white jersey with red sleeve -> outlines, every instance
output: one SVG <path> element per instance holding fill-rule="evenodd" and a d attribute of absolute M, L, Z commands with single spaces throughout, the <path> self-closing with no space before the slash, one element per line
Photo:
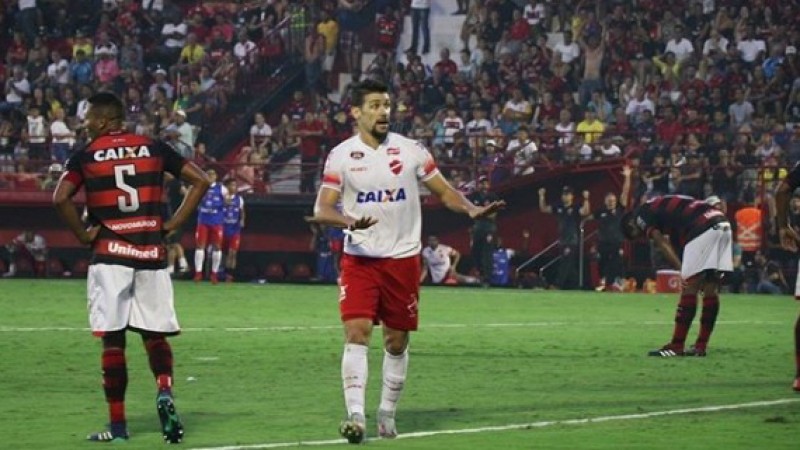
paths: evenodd
<path fill-rule="evenodd" d="M 355 218 L 370 217 L 378 222 L 370 228 L 349 233 L 344 242 L 344 252 L 351 255 L 378 258 L 402 258 L 417 255 L 421 249 L 421 207 L 418 183 L 429 179 L 439 173 L 432 156 L 423 145 L 416 141 L 395 133 L 388 133 L 387 137 L 376 150 L 364 143 L 358 135 L 345 140 L 331 151 L 326 161 L 323 178 L 323 187 L 340 191 L 344 215 Z"/>

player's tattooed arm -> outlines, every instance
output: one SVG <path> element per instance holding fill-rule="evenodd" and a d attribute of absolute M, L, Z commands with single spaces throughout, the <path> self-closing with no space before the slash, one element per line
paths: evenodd
<path fill-rule="evenodd" d="M 53 196 L 53 203 L 59 215 L 79 241 L 85 245 L 91 244 L 97 237 L 100 227 L 97 225 L 86 227 L 79 214 L 72 198 L 77 191 L 78 187 L 66 177 L 62 177 L 55 190 Z"/>
<path fill-rule="evenodd" d="M 208 175 L 193 162 L 186 162 L 180 172 L 181 180 L 191 185 L 181 204 L 170 219 L 163 224 L 163 229 L 165 233 L 171 233 L 180 228 L 192 214 L 196 209 L 209 187 L 211 183 Z"/>
<path fill-rule="evenodd" d="M 672 245 L 667 237 L 657 230 L 652 230 L 650 236 L 654 243 L 660 248 L 663 253 L 665 258 L 676 270 L 680 270 L 682 265 L 681 261 Z"/>
<path fill-rule="evenodd" d="M 326 225 L 338 228 L 346 228 L 352 231 L 356 230 L 369 228 L 377 223 L 377 219 L 370 217 L 353 218 L 340 213 L 336 206 L 339 201 L 340 195 L 339 191 L 334 189 L 323 187 L 319 192 L 315 203 L 313 216 L 308 216 L 304 219 L 310 223 L 316 223 L 322 225 Z"/>

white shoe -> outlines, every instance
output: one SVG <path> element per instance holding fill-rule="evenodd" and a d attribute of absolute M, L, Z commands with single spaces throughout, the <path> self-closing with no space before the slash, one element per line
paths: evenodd
<path fill-rule="evenodd" d="M 379 409 L 377 413 L 377 417 L 378 437 L 386 439 L 392 439 L 396 438 L 398 434 L 395 421 L 394 414 L 387 411 L 381 410 Z"/>
<path fill-rule="evenodd" d="M 359 444 L 366 441 L 366 421 L 363 414 L 351 414 L 348 419 L 341 423 L 339 430 L 340 434 L 351 444 Z"/>
<path fill-rule="evenodd" d="M 16 276 L 14 271 L 10 271 L 5 273 L 1 276 L 4 278 L 8 278 Z"/>

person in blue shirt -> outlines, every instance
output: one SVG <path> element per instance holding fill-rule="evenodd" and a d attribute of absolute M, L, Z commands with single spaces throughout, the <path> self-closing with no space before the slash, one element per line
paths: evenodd
<path fill-rule="evenodd" d="M 199 283 L 203 278 L 203 266 L 207 246 L 211 246 L 211 259 L 212 263 L 210 281 L 215 285 L 218 281 L 218 275 L 222 257 L 223 228 L 225 200 L 228 195 L 227 189 L 217 181 L 217 174 L 212 168 L 205 171 L 212 183 L 200 203 L 195 237 L 196 241 L 195 260 L 195 272 L 194 281 Z"/>
<path fill-rule="evenodd" d="M 225 199 L 225 205 L 223 211 L 223 249 L 226 253 L 225 262 L 226 281 L 230 282 L 233 281 L 233 274 L 237 265 L 237 256 L 241 242 L 241 230 L 244 229 L 246 216 L 244 199 L 237 191 L 237 183 L 235 179 L 231 178 L 224 183 L 228 193 Z"/>

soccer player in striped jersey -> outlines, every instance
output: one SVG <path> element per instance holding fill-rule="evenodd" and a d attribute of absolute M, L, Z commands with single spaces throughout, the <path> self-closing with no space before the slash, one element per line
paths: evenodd
<path fill-rule="evenodd" d="M 664 357 L 681 356 L 706 356 L 706 349 L 719 312 L 719 288 L 721 272 L 731 272 L 733 268 L 732 255 L 732 238 L 730 222 L 722 212 L 705 202 L 691 197 L 678 195 L 657 196 L 621 218 L 621 228 L 626 238 L 633 239 L 644 236 L 652 240 L 661 250 L 669 263 L 681 272 L 682 290 L 675 318 L 675 327 L 671 342 L 659 349 L 649 352 L 650 356 Z M 686 337 L 697 310 L 698 294 L 703 291 L 703 306 L 698 337 L 692 349 L 684 349 Z M 679 257 L 673 242 L 683 249 L 683 260 Z"/>
<path fill-rule="evenodd" d="M 186 160 L 163 142 L 127 132 L 125 128 L 125 109 L 121 100 L 112 93 L 99 93 L 89 99 L 86 126 L 92 141 L 73 153 L 55 190 L 53 200 L 57 211 L 80 242 L 91 247 L 92 257 L 87 277 L 89 321 L 93 334 L 103 339 L 102 362 L 103 384 L 109 411 L 109 430 L 88 435 L 88 440 L 103 442 L 128 440 L 124 401 L 128 378 L 125 353 L 127 329 L 138 332 L 142 337 L 157 387 L 156 406 L 165 440 L 171 443 L 181 442 L 183 435 L 183 427 L 176 412 L 172 394 L 173 354 L 166 337 L 180 332 L 174 308 L 172 283 L 167 268 L 165 236 L 176 230 L 190 217 L 211 182 L 195 164 Z M 162 218 L 162 201 L 165 172 L 178 177 L 191 186 L 182 203 L 170 218 Z M 81 188 L 85 189 L 89 227 L 80 219 L 72 198 Z"/>
<path fill-rule="evenodd" d="M 800 225 L 790 223 L 788 213 L 790 209 L 790 205 L 792 194 L 800 185 L 800 164 L 796 164 L 779 186 L 775 197 L 776 207 L 776 221 L 778 228 L 780 241 L 783 248 L 787 250 L 796 252 L 798 249 L 798 241 L 800 241 L 796 227 Z M 800 315 L 796 322 L 794 332 L 796 371 L 793 387 L 794 391 L 800 392 Z M 800 276 L 798 276 L 795 289 L 795 299 L 800 301 Z"/>

